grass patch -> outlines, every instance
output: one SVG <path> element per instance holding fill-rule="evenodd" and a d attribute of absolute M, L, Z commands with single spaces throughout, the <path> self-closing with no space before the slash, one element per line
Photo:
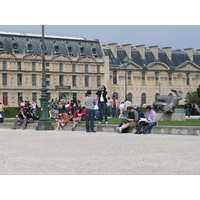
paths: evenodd
<path fill-rule="evenodd" d="M 200 126 L 200 119 L 187 119 L 184 121 L 160 121 L 158 122 L 160 126 Z M 122 121 L 117 118 L 112 118 L 108 119 L 108 124 L 119 125 L 121 122 Z M 9 123 L 14 123 L 14 119 L 5 119 L 4 122 Z M 94 124 L 98 124 L 99 122 L 100 121 L 96 120 L 95 119 Z M 50 121 L 51 123 L 55 123 L 55 120 L 51 119 Z M 38 123 L 40 121 L 36 120 L 35 119 L 34 123 Z M 81 121 L 81 124 L 85 124 L 85 121 Z M 72 124 L 73 124 L 73 121 L 69 122 Z M 105 124 L 104 120 L 102 123 L 103 124 Z"/>

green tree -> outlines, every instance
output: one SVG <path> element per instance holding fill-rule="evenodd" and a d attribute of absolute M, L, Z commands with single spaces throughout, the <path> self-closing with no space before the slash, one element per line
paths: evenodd
<path fill-rule="evenodd" d="M 195 102 L 199 107 L 200 105 L 200 98 L 197 91 L 192 92 L 188 93 L 188 96 L 187 97 L 190 102 Z"/>
<path fill-rule="evenodd" d="M 198 86 L 197 91 L 198 97 L 200 97 L 200 84 L 199 87 Z"/>

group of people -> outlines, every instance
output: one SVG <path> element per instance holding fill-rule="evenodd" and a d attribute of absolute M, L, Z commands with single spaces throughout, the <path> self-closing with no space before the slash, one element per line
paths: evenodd
<path fill-rule="evenodd" d="M 184 107 L 185 111 L 185 115 L 188 116 L 189 119 L 191 115 L 199 115 L 200 114 L 200 110 L 198 106 L 195 102 L 190 103 L 189 101 L 186 101 Z"/>
<path fill-rule="evenodd" d="M 22 126 L 23 130 L 25 130 L 27 126 L 28 121 L 29 123 L 34 122 L 34 120 L 40 119 L 39 118 L 36 113 L 36 112 L 38 108 L 38 106 L 37 104 L 33 99 L 31 104 L 29 101 L 25 101 L 21 100 L 18 108 L 19 110 L 18 114 L 17 114 L 15 119 L 14 122 L 12 129 L 15 130 L 17 126 L 18 123 L 23 125 Z"/>
<path fill-rule="evenodd" d="M 154 126 L 158 125 L 158 117 L 157 113 L 153 110 L 151 106 L 147 106 L 146 108 L 146 112 L 145 114 L 143 113 L 138 109 L 134 109 L 134 108 L 130 106 L 128 107 L 127 108 L 128 116 L 125 118 L 123 118 L 123 122 L 117 127 L 116 126 L 116 131 L 120 133 L 122 133 L 131 132 L 134 127 L 136 130 L 135 134 L 146 134 L 150 128 L 151 129 Z M 145 125 L 145 127 L 142 131 L 142 129 Z"/>

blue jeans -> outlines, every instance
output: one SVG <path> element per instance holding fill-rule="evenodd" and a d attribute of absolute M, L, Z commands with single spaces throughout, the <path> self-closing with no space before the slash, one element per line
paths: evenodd
<path fill-rule="evenodd" d="M 146 128 L 142 131 L 145 135 L 146 133 L 152 126 L 156 126 L 156 122 L 146 123 L 143 121 L 141 122 L 137 125 L 136 130 L 139 131 L 141 130 L 142 126 L 146 126 Z"/>
<path fill-rule="evenodd" d="M 187 118 L 190 118 L 190 109 L 186 108 L 185 111 L 185 115 L 189 117 Z"/>
<path fill-rule="evenodd" d="M 108 121 L 107 116 L 107 107 L 106 103 L 102 102 L 100 102 L 98 103 L 99 113 L 99 121 L 102 122 L 103 116 L 104 115 L 106 123 Z"/>
<path fill-rule="evenodd" d="M 117 108 L 112 108 L 112 116 L 113 118 L 118 117 L 117 112 Z"/>
<path fill-rule="evenodd" d="M 93 130 L 94 130 L 94 109 L 86 109 L 86 131 Z"/>
<path fill-rule="evenodd" d="M 128 111 L 126 111 L 128 110 L 124 111 L 124 116 L 128 118 Z"/>

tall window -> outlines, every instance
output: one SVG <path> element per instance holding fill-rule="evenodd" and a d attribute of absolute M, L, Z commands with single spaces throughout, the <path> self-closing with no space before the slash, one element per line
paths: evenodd
<path fill-rule="evenodd" d="M 142 85 L 145 85 L 145 73 L 146 72 L 142 71 Z"/>
<path fill-rule="evenodd" d="M 36 74 L 32 74 L 32 86 L 36 86 Z"/>
<path fill-rule="evenodd" d="M 6 61 L 2 61 L 3 70 L 6 70 L 7 66 L 6 68 L 7 62 Z"/>
<path fill-rule="evenodd" d="M 49 63 L 45 63 L 45 65 L 46 67 L 45 66 L 46 71 L 49 71 Z"/>
<path fill-rule="evenodd" d="M 32 62 L 32 71 L 36 71 L 36 62 Z"/>
<path fill-rule="evenodd" d="M 22 74 L 17 74 L 17 84 L 18 86 L 22 86 Z"/>
<path fill-rule="evenodd" d="M 89 76 L 85 76 L 85 87 L 89 87 Z"/>
<path fill-rule="evenodd" d="M 100 65 L 97 65 L 97 73 L 100 73 Z"/>
<path fill-rule="evenodd" d="M 155 72 L 155 79 L 156 83 L 155 81 L 156 85 L 159 85 L 159 72 Z"/>
<path fill-rule="evenodd" d="M 85 64 L 85 73 L 88 73 L 88 64 Z"/>
<path fill-rule="evenodd" d="M 146 104 L 146 94 L 144 93 L 142 93 L 141 98 L 141 105 Z"/>
<path fill-rule="evenodd" d="M 62 72 L 63 72 L 63 63 L 59 63 L 59 71 Z"/>
<path fill-rule="evenodd" d="M 32 101 L 33 99 L 36 103 L 37 101 L 37 93 L 32 93 Z"/>
<path fill-rule="evenodd" d="M 97 76 L 97 87 L 100 87 L 101 85 L 101 76 Z"/>
<path fill-rule="evenodd" d="M 186 73 L 186 85 L 190 85 L 190 73 Z"/>
<path fill-rule="evenodd" d="M 46 74 L 46 86 L 50 86 L 50 75 L 48 74 Z"/>
<path fill-rule="evenodd" d="M 128 85 L 131 85 L 131 71 L 128 71 Z"/>
<path fill-rule="evenodd" d="M 72 100 L 75 101 L 77 100 L 77 93 L 72 93 Z"/>
<path fill-rule="evenodd" d="M 72 64 L 72 72 L 76 72 L 76 64 Z"/>
<path fill-rule="evenodd" d="M 73 75 L 72 78 L 72 86 L 75 87 L 76 87 L 76 75 Z"/>
<path fill-rule="evenodd" d="M 169 85 L 172 85 L 172 72 L 168 72 L 168 77 Z"/>
<path fill-rule="evenodd" d="M 4 105 L 8 105 L 8 93 L 7 92 L 3 92 L 3 103 Z"/>
<path fill-rule="evenodd" d="M 117 100 L 119 97 L 119 96 L 117 92 L 114 92 L 112 96 L 115 96 Z"/>
<path fill-rule="evenodd" d="M 113 84 L 117 84 L 117 71 L 113 71 Z"/>
<path fill-rule="evenodd" d="M 7 85 L 7 73 L 3 73 L 2 76 L 2 85 L 5 86 Z"/>
<path fill-rule="evenodd" d="M 64 82 L 63 75 L 59 75 L 59 86 L 63 86 L 64 84 Z"/>
<path fill-rule="evenodd" d="M 22 93 L 18 93 L 18 105 L 21 103 L 19 102 L 23 100 L 22 95 Z"/>
<path fill-rule="evenodd" d="M 17 70 L 20 71 L 21 71 L 21 62 L 17 62 Z"/>
<path fill-rule="evenodd" d="M 133 102 L 132 97 L 132 93 L 128 93 L 127 97 L 128 101 Z"/>

